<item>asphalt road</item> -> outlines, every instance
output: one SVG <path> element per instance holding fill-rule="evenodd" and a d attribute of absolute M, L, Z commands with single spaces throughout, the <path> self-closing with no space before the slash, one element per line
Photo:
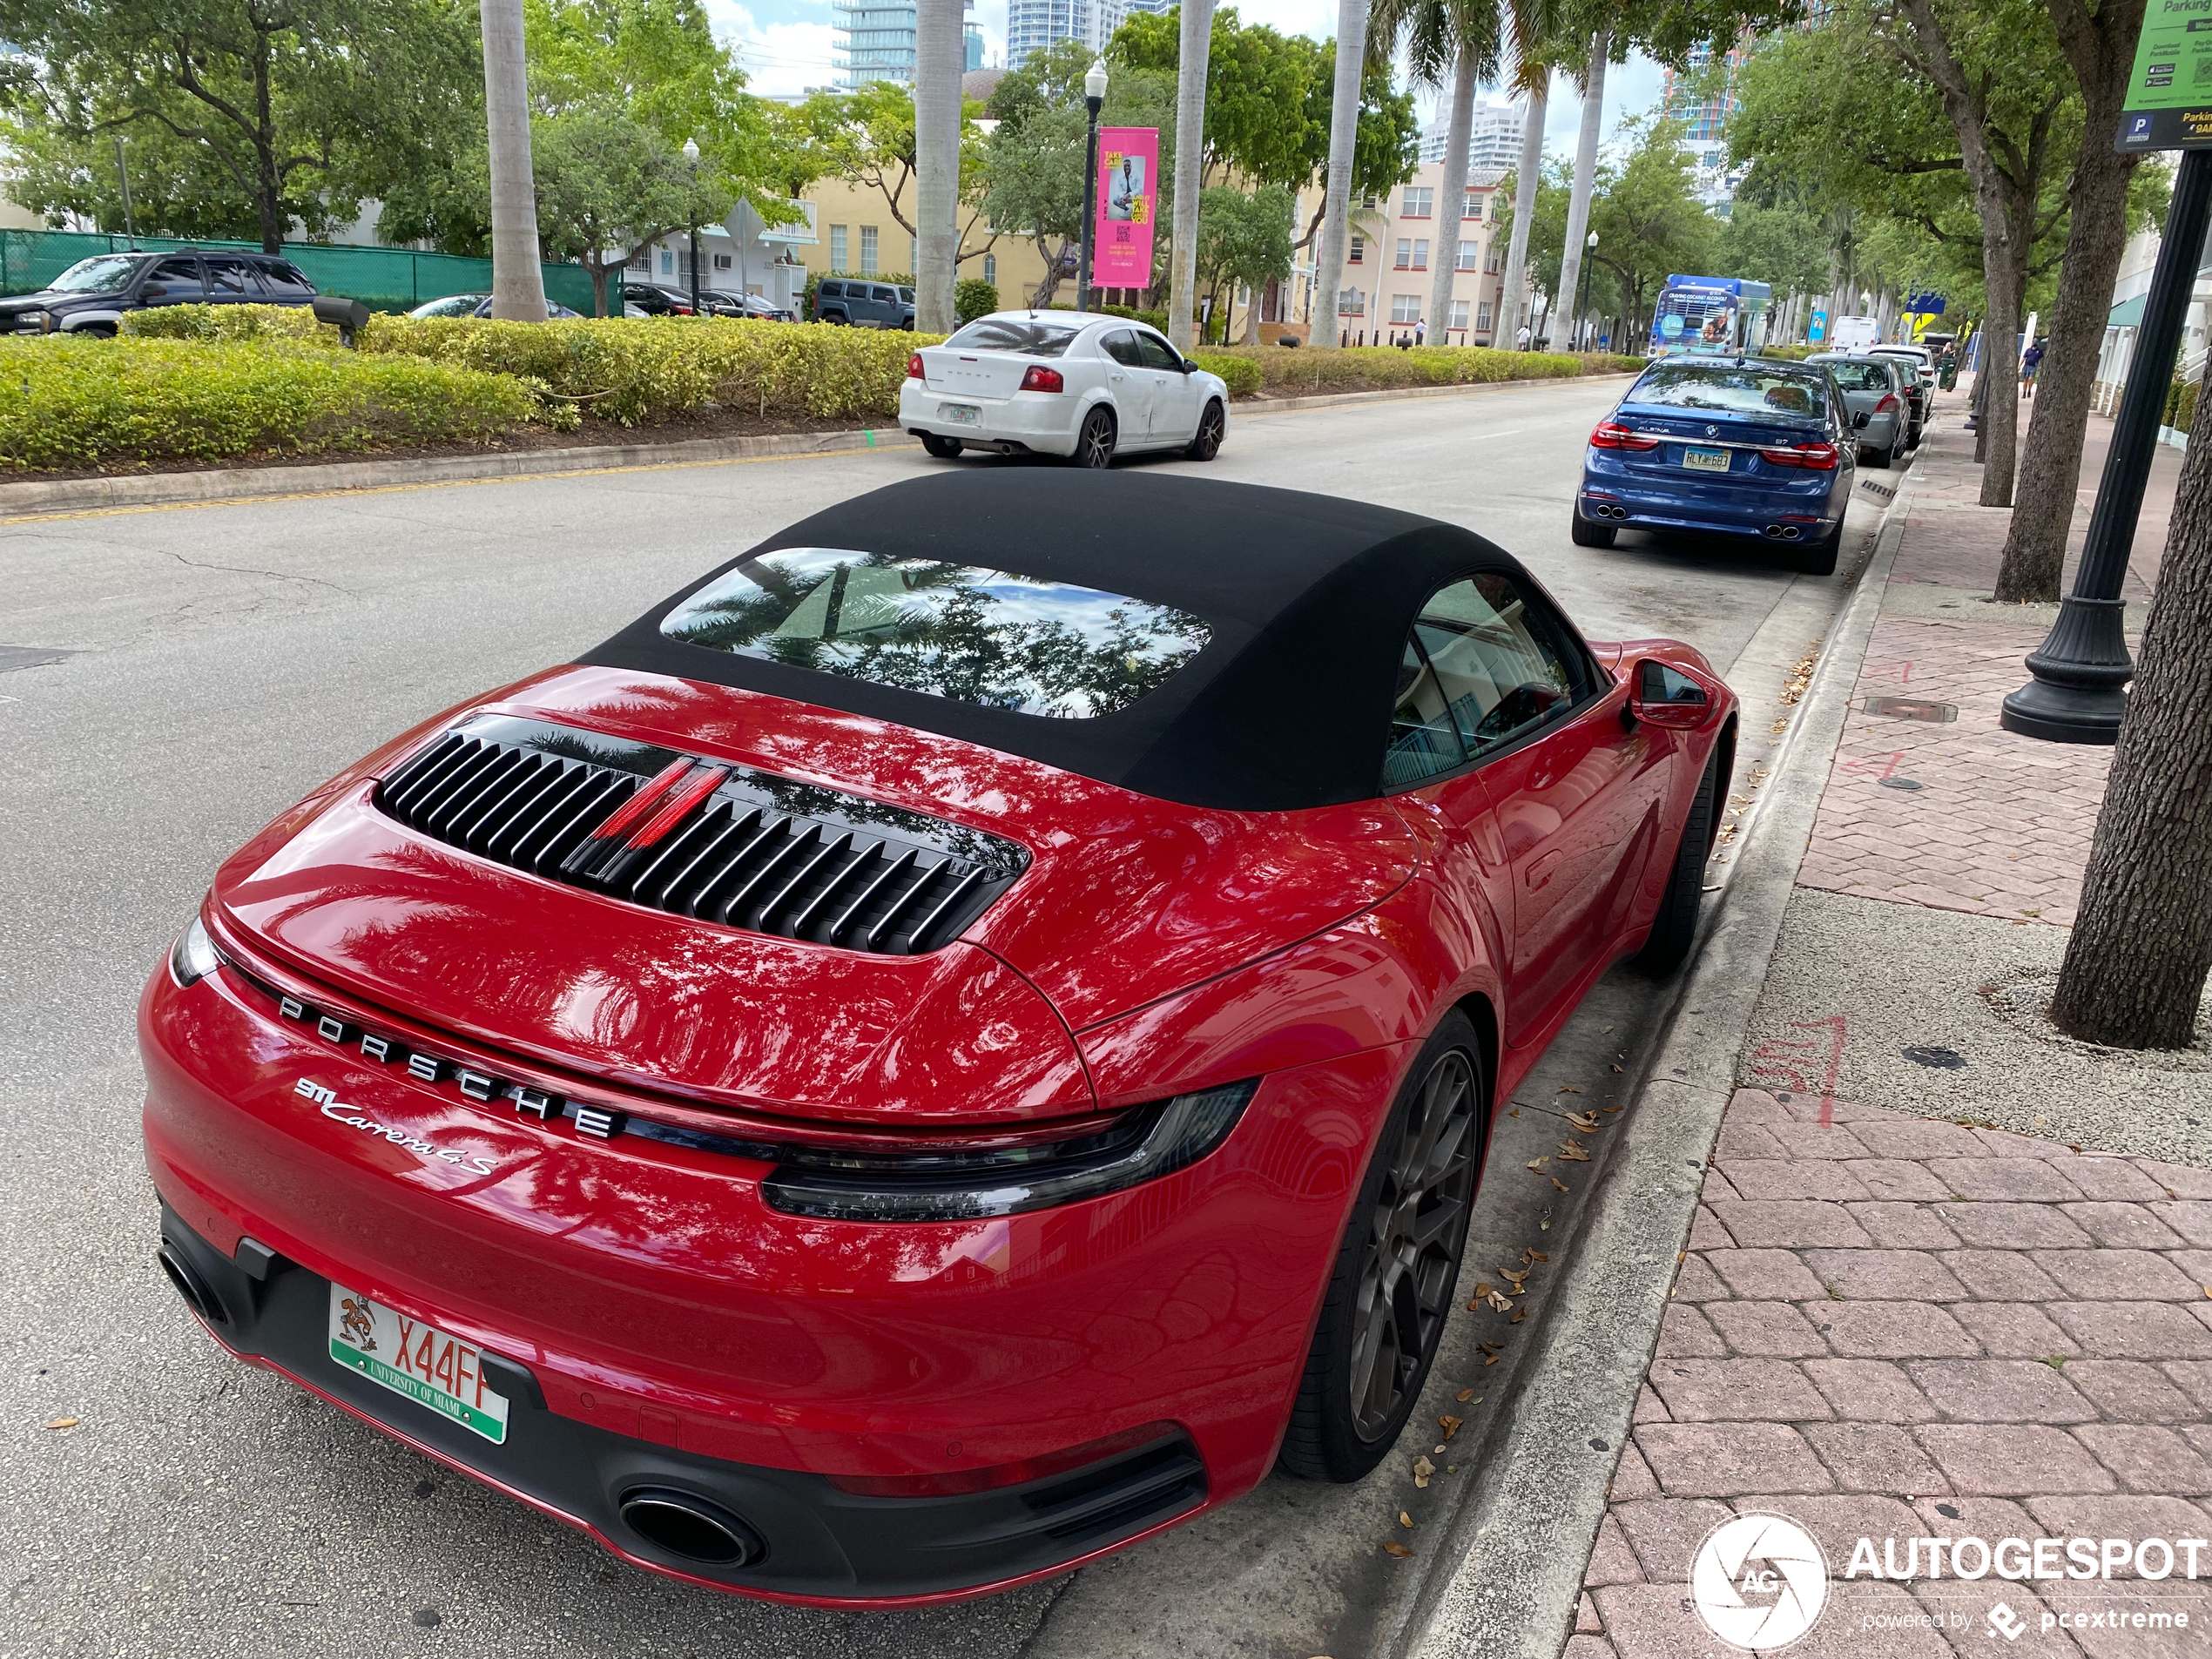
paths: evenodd
<path fill-rule="evenodd" d="M 1278 1481 L 1204 1524 L 1093 1572 L 981 1602 L 909 1615 L 850 1615 L 785 1608 L 697 1591 L 621 1566 L 580 1536 L 450 1475 L 267 1375 L 223 1359 L 194 1328 L 151 1261 L 156 1217 L 137 1139 L 138 988 L 221 858 L 278 811 L 374 742 L 439 708 L 594 644 L 681 582 L 822 505 L 939 465 L 913 449 L 0 523 L 0 1086 L 15 1130 L 0 1168 L 0 1656 L 1301 1654 L 1374 1626 L 1374 1495 Z M 1479 529 L 1524 558 L 1596 637 L 1673 634 L 1701 646 L 1725 671 L 1791 589 L 1793 577 L 1696 546 L 1573 549 L 1566 509 L 1582 440 L 1618 384 L 1503 391 L 1258 416 L 1235 426 L 1211 469 L 1140 463 L 1315 490 L 1429 513 Z M 1602 1035 L 1593 1022 L 1562 1046 L 1595 1062 L 1622 1035 Z M 1608 994 L 1605 1032 L 1638 1015 L 1634 988 Z"/>

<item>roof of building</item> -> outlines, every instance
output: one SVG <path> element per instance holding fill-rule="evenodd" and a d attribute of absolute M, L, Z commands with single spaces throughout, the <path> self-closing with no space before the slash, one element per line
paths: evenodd
<path fill-rule="evenodd" d="M 1005 72 L 1002 69 L 980 69 L 964 71 L 961 82 L 962 99 L 984 101 L 987 107 Z"/>

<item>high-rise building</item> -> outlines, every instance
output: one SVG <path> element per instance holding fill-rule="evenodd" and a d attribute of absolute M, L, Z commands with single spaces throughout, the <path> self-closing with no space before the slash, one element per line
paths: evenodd
<path fill-rule="evenodd" d="M 882 80 L 912 84 L 916 61 L 917 10 L 915 0 L 833 0 L 834 64 L 840 85 L 849 90 Z M 981 34 L 975 24 L 967 24 L 963 62 L 966 68 L 980 67 Z M 972 12 L 975 0 L 965 0 L 964 11 Z"/>
<path fill-rule="evenodd" d="M 1130 12 L 1163 13 L 1171 9 L 1174 0 L 1009 0 L 1006 64 L 1016 66 L 1032 54 L 1063 39 L 1077 39 L 1093 52 L 1101 52 Z"/>
<path fill-rule="evenodd" d="M 1712 75 L 1716 53 L 1710 42 L 1692 48 L 1683 73 L 1667 67 L 1662 82 L 1661 114 L 1663 119 L 1683 122 L 1687 129 L 1683 144 L 1692 155 L 1696 176 L 1696 194 L 1710 206 L 1722 206 L 1730 202 L 1747 168 L 1730 168 L 1726 133 L 1730 120 L 1740 106 L 1737 87 L 1739 73 L 1751 50 L 1752 38 L 1747 34 L 1723 55 L 1717 85 Z"/>
<path fill-rule="evenodd" d="M 1518 167 L 1527 108 L 1525 101 L 1494 102 L 1479 99 L 1474 109 L 1468 152 L 1470 172 L 1512 171 Z M 1420 158 L 1424 164 L 1441 162 L 1448 139 L 1448 113 L 1440 110 L 1440 121 L 1423 136 Z"/>

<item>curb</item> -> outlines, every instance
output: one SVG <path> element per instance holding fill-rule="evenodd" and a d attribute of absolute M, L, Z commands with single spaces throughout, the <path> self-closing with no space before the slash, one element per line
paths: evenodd
<path fill-rule="evenodd" d="M 1750 812 L 1707 932 L 1664 1019 L 1618 1141 L 1595 1184 L 1507 1408 L 1469 1490 L 1480 1495 L 1459 1518 L 1440 1561 L 1457 1560 L 1448 1576 L 1425 1588 L 1401 1652 L 1409 1659 L 1556 1659 L 1575 1627 L 1584 1575 L 1702 1190 L 1710 1154 L 1735 1084 L 1735 1070 L 1777 940 L 1874 624 L 1917 480 L 1901 480 L 1868 561 L 1842 610 L 1767 784 Z"/>
<path fill-rule="evenodd" d="M 576 475 L 914 446 L 917 441 L 894 428 L 590 447 L 421 458 L 402 458 L 0 483 L 0 519 L 49 512 L 191 504 L 562 474 Z"/>
<path fill-rule="evenodd" d="M 889 428 L 415 458 L 373 459 L 283 466 L 227 468 L 111 476 L 0 482 L 0 522 L 47 513 L 196 504 L 546 475 L 572 475 L 914 447 L 917 441 L 896 426 Z M 1357 403 L 1493 392 L 1514 388 L 1629 378 L 1622 373 L 1249 400 L 1231 404 L 1231 417 Z"/>

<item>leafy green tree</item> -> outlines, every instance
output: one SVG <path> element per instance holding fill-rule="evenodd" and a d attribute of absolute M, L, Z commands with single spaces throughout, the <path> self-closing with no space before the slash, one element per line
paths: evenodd
<path fill-rule="evenodd" d="M 152 192 L 133 191 L 149 226 L 254 238 L 274 253 L 295 219 L 314 236 L 354 216 L 363 198 L 388 192 L 452 139 L 468 111 L 481 111 L 482 73 L 472 8 L 442 0 L 0 0 L 0 36 L 28 54 L 5 87 L 5 135 L 19 162 L 13 186 L 27 206 L 53 215 L 89 209 L 101 221 L 110 219 L 113 133 L 138 137 Z"/>
<path fill-rule="evenodd" d="M 1288 278 L 1292 264 L 1291 232 L 1296 204 L 1289 191 L 1281 185 L 1266 185 L 1250 194 L 1227 185 L 1205 190 L 1201 196 L 1196 265 L 1199 282 L 1215 295 L 1215 314 L 1224 314 L 1224 300 L 1233 298 L 1236 285 L 1249 287 L 1255 294 L 1269 282 Z M 1248 307 L 1245 327 L 1246 342 L 1257 341 L 1258 307 Z"/>
<path fill-rule="evenodd" d="M 1206 78 L 1204 175 L 1209 182 L 1236 175 L 1254 185 L 1278 184 L 1296 187 L 1312 177 L 1313 150 L 1308 102 L 1318 83 L 1325 82 L 1329 65 L 1323 49 L 1303 36 L 1286 36 L 1264 24 L 1243 25 L 1234 7 L 1223 7 L 1213 14 Z M 1109 43 L 1107 56 L 1112 64 L 1170 77 L 1178 74 L 1180 8 L 1163 13 L 1131 13 Z"/>
<path fill-rule="evenodd" d="M 546 258 L 581 262 L 591 277 L 595 315 L 608 315 L 610 277 L 640 250 L 678 229 L 720 220 L 732 206 L 731 194 L 693 179 L 689 164 L 660 135 L 620 111 L 583 107 L 534 124 L 533 154 L 536 178 L 540 236 Z"/>
<path fill-rule="evenodd" d="M 1600 237 L 1592 261 L 1612 279 L 1629 340 L 1638 337 L 1637 323 L 1649 324 L 1649 307 L 1670 273 L 1699 272 L 1712 264 L 1720 243 L 1720 223 L 1694 194 L 1694 164 L 1681 143 L 1685 129 L 1680 123 L 1646 118 L 1623 123 L 1622 131 L 1631 145 L 1622 162 L 1601 167 L 1588 223 Z M 1592 300 L 1600 293 L 1602 278 L 1592 276 Z"/>
<path fill-rule="evenodd" d="M 893 219 L 911 236 L 918 233 L 912 213 L 917 158 L 914 95 L 911 89 L 893 82 L 876 82 L 851 91 L 815 91 L 795 111 L 780 156 L 813 155 L 822 170 L 814 176 L 836 176 L 881 197 Z M 1000 233 L 987 219 L 981 205 L 985 188 L 986 144 L 976 121 L 981 106 L 971 103 L 963 118 L 959 197 L 966 210 L 956 249 L 956 264 L 980 258 L 994 246 Z"/>

